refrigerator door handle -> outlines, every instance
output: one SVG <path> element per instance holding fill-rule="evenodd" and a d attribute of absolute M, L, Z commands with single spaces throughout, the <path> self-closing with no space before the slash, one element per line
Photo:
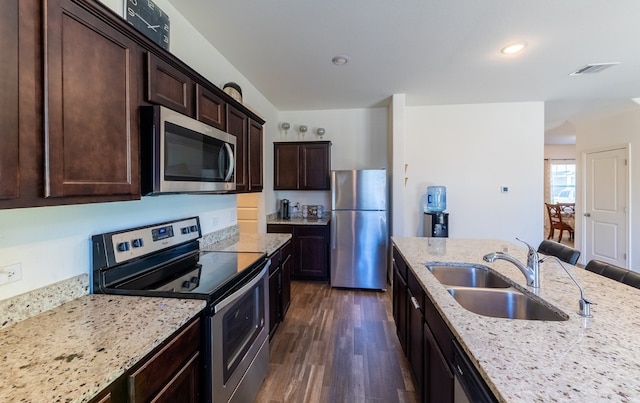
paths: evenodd
<path fill-rule="evenodd" d="M 331 239 L 331 249 L 334 250 L 337 248 L 337 225 L 336 221 L 337 219 L 337 215 L 333 214 L 332 215 L 330 223 L 331 231 L 330 237 Z"/>

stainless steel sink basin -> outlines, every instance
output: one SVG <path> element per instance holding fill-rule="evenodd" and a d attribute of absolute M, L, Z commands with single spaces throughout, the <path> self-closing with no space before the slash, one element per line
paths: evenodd
<path fill-rule="evenodd" d="M 441 284 L 452 286 L 469 287 L 496 288 L 506 288 L 511 287 L 511 283 L 507 281 L 494 272 L 488 267 L 480 264 L 462 263 L 436 263 L 432 264 L 428 263 L 426 266 Z"/>
<path fill-rule="evenodd" d="M 480 315 L 503 318 L 531 320 L 556 321 L 561 321 L 568 320 L 568 316 L 545 305 L 531 297 L 513 289 L 477 288 L 448 288 L 447 290 L 461 306 L 470 311 Z"/>

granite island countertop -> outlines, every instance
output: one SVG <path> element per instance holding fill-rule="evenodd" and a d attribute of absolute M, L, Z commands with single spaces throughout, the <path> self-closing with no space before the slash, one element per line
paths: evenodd
<path fill-rule="evenodd" d="M 445 238 L 391 238 L 412 270 L 454 334 L 500 402 L 555 402 L 564 401 L 587 402 L 612 401 L 629 402 L 640 401 L 640 344 L 637 337 L 640 332 L 640 290 L 565 263 L 584 289 L 586 298 L 598 304 L 591 307 L 593 318 L 583 318 L 578 315 L 579 290 L 557 262 L 549 260 L 541 264 L 541 286 L 537 294 L 547 302 L 569 315 L 569 320 L 556 322 L 494 318 L 475 314 L 461 307 L 425 266 L 425 262 L 467 262 L 484 264 L 496 270 L 527 289 L 524 275 L 511 263 L 501 260 L 491 263 L 484 262 L 481 257 L 489 252 L 504 251 L 526 263 L 527 250 L 522 246 L 499 240 L 457 239 Z"/>
<path fill-rule="evenodd" d="M 0 330 L 0 355 L 2 359 L 2 379 L 0 383 L 0 401 L 41 402 L 87 402 L 128 370 L 190 320 L 201 312 L 205 305 L 203 300 L 103 295 L 86 295 Z"/>

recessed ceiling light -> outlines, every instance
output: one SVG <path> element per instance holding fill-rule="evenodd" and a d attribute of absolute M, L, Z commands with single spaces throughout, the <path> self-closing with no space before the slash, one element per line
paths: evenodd
<path fill-rule="evenodd" d="M 510 44 L 501 49 L 501 53 L 509 55 L 517 53 L 521 51 L 527 47 L 527 43 L 523 41 L 522 42 L 518 42 Z"/>
<path fill-rule="evenodd" d="M 350 57 L 346 55 L 339 55 L 332 58 L 332 60 L 333 64 L 338 65 L 343 65 L 347 64 L 350 60 Z"/>
<path fill-rule="evenodd" d="M 636 98 L 632 98 L 632 101 L 640 105 L 640 97 Z"/>

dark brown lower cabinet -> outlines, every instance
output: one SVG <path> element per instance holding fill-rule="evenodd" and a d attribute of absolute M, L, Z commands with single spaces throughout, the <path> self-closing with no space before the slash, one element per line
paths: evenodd
<path fill-rule="evenodd" d="M 454 378 L 448 363 L 443 355 L 433 334 L 427 323 L 424 322 L 423 330 L 424 340 L 424 354 L 423 389 L 424 397 L 423 401 L 428 402 L 453 402 L 453 396 Z"/>
<path fill-rule="evenodd" d="M 290 299 L 292 259 L 292 244 L 290 240 L 270 256 L 271 265 L 269 271 L 269 337 L 271 338 L 275 332 L 280 322 L 284 320 L 287 311 L 290 305 Z"/>
<path fill-rule="evenodd" d="M 195 403 L 201 401 L 200 378 L 202 372 L 201 359 L 201 319 L 198 318 L 179 330 L 176 334 L 98 395 L 90 402 L 95 403 L 118 402 L 138 403 L 143 402 L 176 402 Z"/>
<path fill-rule="evenodd" d="M 329 281 L 329 226 L 311 226 L 297 226 L 295 229 L 294 248 L 295 264 L 293 275 L 297 279 Z"/>
<path fill-rule="evenodd" d="M 445 403 L 454 402 L 453 348 L 453 335 L 417 279 L 395 247 L 393 253 L 394 266 L 393 303 L 393 313 L 399 339 L 408 360 L 421 402 Z"/>
<path fill-rule="evenodd" d="M 306 280 L 329 281 L 329 244 L 330 240 L 329 225 L 298 225 L 276 224 L 267 224 L 267 233 L 287 233 L 292 234 L 293 256 L 293 262 L 291 274 L 291 278 L 295 280 Z"/>

